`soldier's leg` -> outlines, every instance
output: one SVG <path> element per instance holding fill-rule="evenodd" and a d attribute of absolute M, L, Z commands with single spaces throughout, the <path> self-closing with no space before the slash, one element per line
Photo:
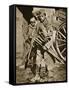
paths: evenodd
<path fill-rule="evenodd" d="M 39 76 L 40 70 L 40 66 L 42 58 L 41 52 L 38 48 L 37 50 L 37 54 L 36 59 L 36 76 L 37 76 L 41 77 Z"/>
<path fill-rule="evenodd" d="M 52 71 L 54 67 L 54 63 L 52 58 L 50 54 L 46 52 L 45 51 L 44 56 L 46 61 L 47 69 L 47 80 L 50 81 L 48 80 L 53 79 L 53 72 Z"/>
<path fill-rule="evenodd" d="M 42 57 L 41 52 L 40 50 L 37 50 L 36 61 L 36 73 L 34 78 L 32 78 L 32 81 L 40 80 L 40 74 L 39 76 L 40 70 L 40 65 Z"/>

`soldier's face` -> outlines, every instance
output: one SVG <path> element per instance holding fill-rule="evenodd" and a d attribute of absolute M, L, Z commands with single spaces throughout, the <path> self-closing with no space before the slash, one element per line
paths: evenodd
<path fill-rule="evenodd" d="M 31 22 L 31 24 L 34 28 L 35 25 L 35 22 L 33 22 L 35 21 Z"/>
<path fill-rule="evenodd" d="M 44 15 L 40 15 L 39 18 L 39 19 L 42 23 L 45 19 L 45 16 Z"/>

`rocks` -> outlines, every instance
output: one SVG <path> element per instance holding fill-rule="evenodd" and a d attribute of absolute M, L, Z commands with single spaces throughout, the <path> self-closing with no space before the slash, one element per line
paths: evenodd
<path fill-rule="evenodd" d="M 25 57 L 28 50 L 28 48 L 29 46 L 25 44 L 25 42 L 28 36 L 26 35 L 28 28 L 28 24 L 26 20 L 24 19 L 23 14 L 24 13 L 20 13 L 22 12 L 17 8 L 16 9 L 16 66 L 21 65 L 23 63 L 24 65 L 25 61 Z"/>

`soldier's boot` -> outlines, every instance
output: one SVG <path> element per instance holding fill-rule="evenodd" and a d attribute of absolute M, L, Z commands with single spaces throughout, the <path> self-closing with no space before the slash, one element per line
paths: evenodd
<path fill-rule="evenodd" d="M 36 66 L 36 73 L 35 77 L 30 80 L 33 82 L 41 80 L 40 79 L 39 71 L 40 67 Z"/>

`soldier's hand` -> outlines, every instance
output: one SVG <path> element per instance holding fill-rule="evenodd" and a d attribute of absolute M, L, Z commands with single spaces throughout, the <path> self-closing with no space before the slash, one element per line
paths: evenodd
<path fill-rule="evenodd" d="M 44 51 L 45 50 L 47 50 L 49 49 L 45 46 L 43 46 Z"/>
<path fill-rule="evenodd" d="M 44 46 L 43 45 L 43 49 L 46 50 L 46 47 Z"/>

